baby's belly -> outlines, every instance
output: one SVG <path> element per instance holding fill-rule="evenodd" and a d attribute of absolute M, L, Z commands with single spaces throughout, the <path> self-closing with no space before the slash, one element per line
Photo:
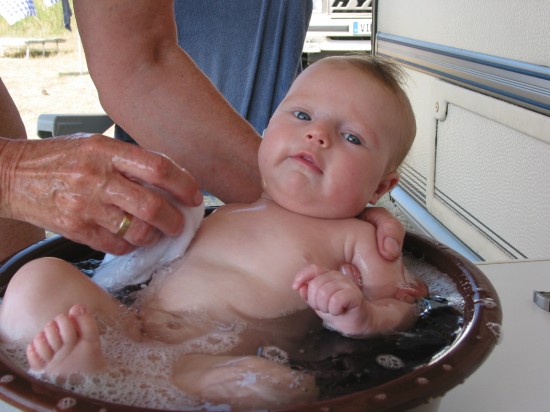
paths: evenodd
<path fill-rule="evenodd" d="M 308 307 L 296 291 L 292 290 L 290 278 L 284 281 L 270 282 L 263 273 L 256 274 L 263 269 L 245 270 L 241 267 L 226 264 L 222 265 L 201 261 L 199 265 L 194 261 L 176 269 L 173 273 L 163 274 L 159 277 L 155 276 L 149 286 L 143 291 L 139 300 L 146 307 L 161 309 L 169 313 L 203 313 L 213 319 L 225 322 L 237 319 L 247 321 L 279 318 Z"/>
<path fill-rule="evenodd" d="M 135 306 L 140 315 L 144 334 L 149 338 L 169 343 L 179 343 L 211 335 L 222 336 L 224 340 L 229 335 L 247 335 L 246 339 L 240 339 L 240 347 L 245 342 L 250 343 L 248 350 L 266 343 L 262 336 L 281 343 L 301 338 L 312 324 L 318 325 L 319 321 L 314 312 L 302 301 L 297 292 L 293 291 L 289 282 L 278 289 L 253 276 L 240 271 L 232 270 L 225 265 L 222 272 L 211 265 L 198 271 L 186 269 L 184 273 L 175 272 L 167 275 L 163 278 L 155 278 L 148 287 L 141 292 Z"/>
<path fill-rule="evenodd" d="M 149 340 L 159 341 L 172 344 L 188 344 L 193 341 L 210 341 L 222 339 L 226 341 L 235 341 L 242 333 L 246 327 L 245 323 L 237 319 L 230 321 L 215 320 L 203 312 L 169 312 L 161 309 L 150 307 L 139 307 L 138 314 L 141 323 L 143 336 Z M 229 345 L 232 347 L 236 345 Z"/>
<path fill-rule="evenodd" d="M 263 348 L 275 347 L 287 352 L 293 352 L 299 347 L 306 335 L 322 327 L 320 319 L 310 310 L 303 310 L 278 319 L 256 320 L 246 320 L 237 317 L 225 320 L 215 319 L 203 313 L 192 312 L 172 313 L 157 309 L 143 308 L 139 313 L 142 323 L 142 331 L 146 339 L 177 345 L 181 344 L 190 349 L 192 353 L 207 353 L 233 355 L 239 356 L 256 355 Z"/>

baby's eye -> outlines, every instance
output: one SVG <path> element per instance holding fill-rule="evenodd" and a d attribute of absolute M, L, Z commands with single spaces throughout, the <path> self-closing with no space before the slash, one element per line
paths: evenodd
<path fill-rule="evenodd" d="M 361 145 L 362 143 L 360 139 L 356 136 L 352 134 L 348 133 L 344 133 L 343 135 L 344 139 L 348 141 L 353 144 L 357 145 Z"/>
<path fill-rule="evenodd" d="M 295 117 L 301 120 L 310 121 L 311 119 L 311 117 L 306 113 L 301 111 L 297 111 L 295 112 L 294 113 Z"/>

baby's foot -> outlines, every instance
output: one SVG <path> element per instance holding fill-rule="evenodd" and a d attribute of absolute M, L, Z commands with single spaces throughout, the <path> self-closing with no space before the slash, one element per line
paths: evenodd
<path fill-rule="evenodd" d="M 97 372 L 105 368 L 106 364 L 104 357 L 101 351 L 98 324 L 92 315 L 88 313 L 83 305 L 75 305 L 69 309 L 68 315 L 61 314 L 47 324 L 42 331 L 38 333 L 28 346 L 26 352 L 31 371 L 44 372 L 48 375 L 56 375 L 67 376 L 73 373 L 88 373 Z"/>

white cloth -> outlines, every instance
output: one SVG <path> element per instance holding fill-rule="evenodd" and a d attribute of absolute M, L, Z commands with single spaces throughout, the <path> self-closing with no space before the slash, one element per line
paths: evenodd
<path fill-rule="evenodd" d="M 25 18 L 37 15 L 34 0 L 0 0 L 0 15 L 6 20 L 9 25 L 12 25 L 21 20 Z M 61 0 L 43 0 L 45 6 L 49 7 Z"/>
<path fill-rule="evenodd" d="M 126 286 L 139 284 L 147 282 L 158 269 L 168 266 L 183 256 L 204 216 L 204 204 L 197 207 L 178 206 L 185 219 L 184 229 L 178 237 L 165 237 L 152 247 L 143 247 L 123 256 L 106 255 L 101 265 L 96 270 L 92 278 L 96 283 L 109 291 L 119 290 Z"/>

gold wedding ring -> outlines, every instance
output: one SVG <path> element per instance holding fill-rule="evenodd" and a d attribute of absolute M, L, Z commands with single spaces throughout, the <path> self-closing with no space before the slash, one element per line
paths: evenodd
<path fill-rule="evenodd" d="M 117 236 L 124 236 L 128 229 L 132 221 L 133 217 L 134 216 L 128 213 L 125 213 L 116 233 Z"/>

